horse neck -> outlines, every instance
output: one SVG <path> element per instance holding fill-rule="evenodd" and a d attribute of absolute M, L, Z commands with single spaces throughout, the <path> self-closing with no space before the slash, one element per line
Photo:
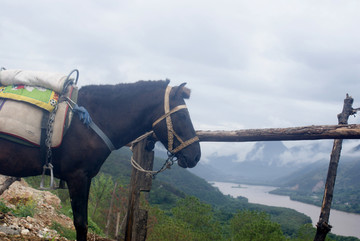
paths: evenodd
<path fill-rule="evenodd" d="M 156 118 L 163 114 L 163 99 L 165 88 L 154 88 L 149 84 L 141 88 L 136 88 L 135 86 L 125 85 L 117 85 L 110 88 L 106 86 L 98 86 L 99 90 L 97 91 L 90 89 L 85 93 L 79 92 L 79 105 L 83 105 L 88 111 L 93 120 L 112 141 L 116 148 L 120 148 L 148 131 L 152 130 L 152 124 Z M 95 92 L 102 93 L 101 95 L 97 95 Z"/>

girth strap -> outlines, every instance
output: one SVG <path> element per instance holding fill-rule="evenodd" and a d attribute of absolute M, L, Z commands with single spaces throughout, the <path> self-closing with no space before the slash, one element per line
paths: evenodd
<path fill-rule="evenodd" d="M 43 114 L 41 124 L 41 129 L 40 144 L 40 148 L 42 164 L 43 165 L 47 164 L 49 160 L 48 161 L 48 156 L 47 154 L 48 148 L 46 144 L 47 135 L 47 131 L 49 126 L 49 118 L 50 114 L 48 111 L 44 110 L 43 109 L 42 114 Z"/>

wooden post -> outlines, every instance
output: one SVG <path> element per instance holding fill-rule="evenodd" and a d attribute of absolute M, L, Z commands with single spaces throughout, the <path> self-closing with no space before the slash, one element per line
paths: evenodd
<path fill-rule="evenodd" d="M 115 237 L 117 237 L 119 233 L 120 223 L 120 212 L 118 212 L 117 215 L 116 224 Z"/>
<path fill-rule="evenodd" d="M 109 209 L 107 217 L 107 221 L 105 229 L 106 229 L 106 236 L 109 236 L 110 222 L 112 212 L 113 202 L 115 197 L 117 185 L 117 183 L 116 181 L 113 189 L 113 191 L 112 196 Z"/>
<path fill-rule="evenodd" d="M 317 231 L 315 236 L 314 241 L 324 241 L 328 232 L 330 231 L 332 227 L 329 223 L 329 219 L 332 200 L 336 177 L 337 173 L 337 169 L 340 157 L 342 146 L 342 139 L 335 139 L 334 142 L 329 165 L 326 183 L 325 186 L 322 206 L 320 215 L 319 220 L 317 224 Z M 356 113 L 352 107 L 353 102 L 353 98 L 346 95 L 346 99 L 344 101 L 343 111 L 338 116 L 338 120 L 339 124 L 347 124 L 349 116 Z"/>
<path fill-rule="evenodd" d="M 129 202 L 127 216 L 127 220 L 125 232 L 125 240 L 128 241 L 134 240 L 139 241 L 143 241 L 146 239 L 147 229 L 147 211 L 139 209 L 140 201 L 140 191 L 150 191 L 152 183 L 152 176 L 144 172 L 140 172 L 133 167 L 130 186 Z M 137 143 L 133 147 L 133 157 L 136 162 L 142 167 L 146 170 L 152 170 L 153 168 L 154 153 L 152 150 L 154 146 L 152 141 L 150 141 L 146 138 Z"/>

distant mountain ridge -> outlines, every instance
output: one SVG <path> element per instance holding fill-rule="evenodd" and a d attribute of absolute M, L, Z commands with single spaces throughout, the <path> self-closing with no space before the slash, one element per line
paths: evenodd
<path fill-rule="evenodd" d="M 316 205 L 321 206 L 328 169 L 328 163 L 318 162 L 307 166 L 295 172 L 288 176 L 278 179 L 277 182 L 283 186 L 271 193 L 282 195 L 288 195 L 291 199 Z M 332 207 L 339 210 L 350 212 L 360 213 L 360 162 L 359 158 L 340 158 L 337 172 L 334 192 L 333 196 Z"/>
<path fill-rule="evenodd" d="M 207 163 L 201 163 L 195 168 L 190 170 L 195 174 L 209 181 L 218 181 L 237 182 L 259 184 L 270 183 L 278 178 L 286 176 L 305 165 L 300 162 L 285 162 L 284 159 L 287 153 L 292 153 L 301 151 L 295 147 L 292 149 L 287 148 L 282 142 L 276 141 L 272 142 L 257 142 L 252 149 L 246 156 L 244 161 L 238 162 L 236 155 L 223 156 L 219 156 L 215 154 L 207 158 L 207 159 L 211 160 Z"/>
<path fill-rule="evenodd" d="M 281 185 L 279 181 L 283 177 L 292 175 L 303 168 L 308 167 L 317 163 L 322 163 L 328 165 L 332 148 L 332 142 L 317 142 L 307 145 L 294 145 L 290 147 L 285 146 L 281 141 L 271 141 L 269 142 L 259 142 L 255 143 L 252 149 L 246 155 L 243 161 L 238 161 L 238 157 L 234 154 L 228 155 L 218 155 L 217 153 L 207 156 L 207 162 L 200 162 L 196 167 L 189 170 L 193 173 L 209 181 L 220 181 L 254 184 Z M 360 153 L 360 144 L 346 151 L 346 153 L 342 153 L 342 158 L 353 157 Z"/>

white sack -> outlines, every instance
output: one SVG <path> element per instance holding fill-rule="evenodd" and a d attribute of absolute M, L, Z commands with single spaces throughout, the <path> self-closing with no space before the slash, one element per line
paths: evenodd
<path fill-rule="evenodd" d="M 59 73 L 55 73 L 35 71 L 13 70 L 2 70 L 0 73 L 0 84 L 5 86 L 10 85 L 21 84 L 25 85 L 38 86 L 53 90 L 56 92 L 61 93 L 64 87 L 66 80 L 67 80 L 67 76 Z"/>

